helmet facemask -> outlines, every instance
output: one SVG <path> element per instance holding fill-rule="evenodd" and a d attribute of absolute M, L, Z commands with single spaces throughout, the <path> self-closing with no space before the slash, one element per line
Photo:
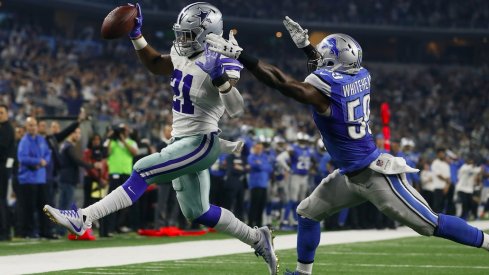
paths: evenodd
<path fill-rule="evenodd" d="M 183 56 L 189 56 L 194 53 L 198 51 L 202 50 L 202 46 L 197 39 L 202 34 L 203 30 L 199 27 L 192 29 L 185 29 L 181 28 L 178 24 L 174 24 L 173 28 L 175 36 L 175 41 L 174 39 L 173 44 L 178 55 Z"/>

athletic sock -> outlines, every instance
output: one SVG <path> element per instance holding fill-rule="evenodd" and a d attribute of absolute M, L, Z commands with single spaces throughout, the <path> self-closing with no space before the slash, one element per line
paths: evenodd
<path fill-rule="evenodd" d="M 105 197 L 96 203 L 89 206 L 82 210 L 86 211 L 91 221 L 94 221 L 99 219 L 119 210 L 127 207 L 133 204 L 145 191 L 147 187 L 147 183 L 143 180 L 139 174 L 134 171 L 129 178 L 125 183 L 114 190 Z"/>
<path fill-rule="evenodd" d="M 320 223 L 316 221 L 298 215 L 297 256 L 298 254 L 297 271 L 306 274 L 312 274 L 312 269 L 316 250 L 319 244 L 321 234 Z"/>
<path fill-rule="evenodd" d="M 308 275 L 312 274 L 312 271 L 313 263 L 303 264 L 305 263 L 297 262 L 296 272 L 297 270 L 300 274 L 304 274 Z"/>
<path fill-rule="evenodd" d="M 233 213 L 226 209 L 213 205 L 211 205 L 209 210 L 201 216 L 194 221 L 203 224 L 207 226 L 212 227 L 218 231 L 231 235 L 245 243 L 249 245 L 253 245 L 260 240 L 261 236 L 257 230 L 250 227 L 235 217 Z"/>
<path fill-rule="evenodd" d="M 465 221 L 459 217 L 441 214 L 439 214 L 438 221 L 438 225 L 433 235 L 454 241 L 463 244 L 470 246 L 476 247 L 480 247 L 484 245 L 485 234 L 480 230 L 470 225 Z"/>
<path fill-rule="evenodd" d="M 483 241 L 481 247 L 481 248 L 485 249 L 489 251 L 489 234 L 482 232 L 483 234 Z"/>

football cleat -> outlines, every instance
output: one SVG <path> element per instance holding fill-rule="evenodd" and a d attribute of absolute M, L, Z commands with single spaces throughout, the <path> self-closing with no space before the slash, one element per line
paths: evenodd
<path fill-rule="evenodd" d="M 261 236 L 260 240 L 256 244 L 252 245 L 255 250 L 255 255 L 263 257 L 263 258 L 267 264 L 269 271 L 271 275 L 277 275 L 279 271 L 279 262 L 274 250 L 273 238 L 272 231 L 266 226 L 259 228 L 255 227 L 256 230 L 258 230 Z"/>
<path fill-rule="evenodd" d="M 91 228 L 92 224 L 89 218 L 82 209 L 78 209 L 74 203 L 71 210 L 62 210 L 54 208 L 48 205 L 44 206 L 43 210 L 46 214 L 52 221 L 65 227 L 74 234 L 78 236 L 82 236 L 87 229 Z"/>
<path fill-rule="evenodd" d="M 286 270 L 284 273 L 284 275 L 307 275 L 307 274 L 299 272 L 300 271 L 291 271 L 287 269 Z"/>

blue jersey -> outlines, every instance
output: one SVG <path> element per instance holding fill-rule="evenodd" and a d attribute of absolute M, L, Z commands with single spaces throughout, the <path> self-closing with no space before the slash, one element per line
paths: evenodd
<path fill-rule="evenodd" d="M 308 76 L 304 81 L 312 85 L 329 98 L 331 103 L 329 112 L 325 114 L 319 114 L 311 107 L 314 120 L 322 136 L 323 141 L 334 162 L 343 174 L 361 169 L 367 166 L 378 157 L 380 153 L 376 146 L 369 126 L 370 104 L 370 73 L 364 68 L 363 68 L 355 75 L 342 74 L 323 69 L 317 70 Z"/>
<path fill-rule="evenodd" d="M 291 159 L 291 169 L 293 174 L 303 175 L 307 175 L 309 172 L 311 166 L 312 152 L 310 148 L 308 147 L 301 147 L 297 145 L 292 145 L 292 152 L 293 152 L 290 159 Z"/>
<path fill-rule="evenodd" d="M 219 177 L 224 177 L 226 173 L 226 169 L 224 166 L 228 154 L 221 153 L 218 158 L 215 162 L 209 169 L 209 171 L 212 176 Z"/>

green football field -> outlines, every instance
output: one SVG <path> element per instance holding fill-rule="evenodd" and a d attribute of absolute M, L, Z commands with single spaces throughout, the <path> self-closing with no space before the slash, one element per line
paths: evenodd
<path fill-rule="evenodd" d="M 489 253 L 480 249 L 465 247 L 445 240 L 422 237 L 415 237 L 395 240 L 326 246 L 322 246 L 318 249 L 314 269 L 314 274 L 489 274 Z M 43 274 L 186 274 L 267 274 L 265 264 L 251 253 L 186 260 L 158 262 L 113 267 L 93 268 L 45 273 Z M 189 239 L 183 238 L 162 238 L 152 239 L 133 235 L 105 240 L 104 243 L 98 242 L 72 242 L 68 249 L 95 247 L 129 245 L 137 245 L 213 238 L 217 239 L 226 237 L 220 234 L 208 234 L 202 237 Z M 16 251 L 20 254 L 58 250 L 62 247 L 67 248 L 67 241 L 50 242 L 43 241 L 30 243 L 26 242 L 16 245 Z M 281 275 L 286 268 L 295 268 L 295 250 L 279 250 L 278 254 L 280 259 Z M 5 253 L 6 244 L 1 244 L 0 250 L 4 256 L 13 252 Z"/>

